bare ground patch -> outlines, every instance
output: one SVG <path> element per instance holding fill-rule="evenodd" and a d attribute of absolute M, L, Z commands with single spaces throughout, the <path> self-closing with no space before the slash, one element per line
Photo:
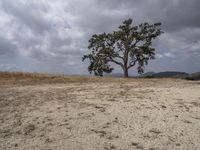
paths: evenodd
<path fill-rule="evenodd" d="M 189 82 L 184 80 L 172 79 L 131 79 L 121 80 L 113 79 L 109 83 L 107 80 L 95 79 L 94 82 L 82 81 L 52 84 L 44 83 L 46 84 L 22 85 L 1 85 L 0 90 L 0 149 L 5 150 L 15 149 L 24 150 L 39 150 L 58 150 L 62 149 L 75 150 L 85 149 L 90 150 L 98 149 L 103 150 L 116 150 L 143 149 L 147 150 L 172 149 L 200 149 L 200 84 L 191 84 L 197 82 Z"/>

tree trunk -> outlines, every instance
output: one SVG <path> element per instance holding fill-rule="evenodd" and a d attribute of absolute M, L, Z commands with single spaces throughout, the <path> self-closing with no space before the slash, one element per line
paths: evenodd
<path fill-rule="evenodd" d="M 123 60 L 124 58 L 124 64 L 123 68 L 124 72 L 124 77 L 127 78 L 128 78 L 128 60 L 129 52 L 126 48 L 124 55 Z"/>
<path fill-rule="evenodd" d="M 128 69 L 126 68 L 124 68 L 124 77 L 127 78 L 128 78 L 129 74 L 128 76 Z"/>

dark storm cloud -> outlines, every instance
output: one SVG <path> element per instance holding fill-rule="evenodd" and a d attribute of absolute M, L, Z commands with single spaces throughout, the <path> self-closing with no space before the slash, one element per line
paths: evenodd
<path fill-rule="evenodd" d="M 117 0 L 100 0 L 102 1 L 98 1 L 98 3 L 101 7 L 102 8 L 106 8 L 113 10 L 120 10 L 128 13 L 128 15 L 138 20 L 142 20 L 142 18 L 145 18 L 145 20 L 154 21 L 160 21 L 164 24 L 163 25 L 167 31 L 175 31 L 180 30 L 186 28 L 199 28 L 200 24 L 200 19 L 198 19 L 200 15 L 199 6 L 200 8 L 200 1 L 198 0 L 170 0 L 166 1 L 162 0 L 153 0 L 149 1 L 141 0 L 127 0 L 123 1 Z M 139 19 L 137 16 L 141 17 L 143 17 Z"/>
<path fill-rule="evenodd" d="M 185 71 L 195 71 L 200 70 L 200 60 L 198 59 L 200 55 L 200 21 L 199 19 L 200 13 L 199 9 L 200 5 L 200 0 L 153 0 L 149 1 L 143 0 L 72 0 L 60 0 L 56 1 L 50 0 L 35 1 L 21 0 L 0 0 L 0 58 L 1 68 L 9 68 L 8 64 L 17 68 L 22 68 L 26 70 L 67 73 L 87 73 L 86 63 L 81 63 L 81 58 L 84 53 L 88 53 L 87 48 L 88 40 L 92 34 L 106 32 L 110 32 L 117 29 L 117 28 L 125 18 L 133 18 L 135 25 L 146 21 L 151 23 L 158 22 L 162 22 L 162 27 L 165 32 L 160 38 L 153 43 L 157 51 L 157 59 L 149 64 L 148 70 L 154 71 L 158 71 L 174 69 Z M 4 55 L 17 53 L 13 62 Z"/>
<path fill-rule="evenodd" d="M 28 3 L 26 3 L 23 5 L 21 5 L 16 2 L 11 1 L 7 0 L 5 0 L 2 2 L 2 6 L 4 10 L 4 11 L 16 19 L 16 21 L 20 22 L 20 24 L 27 26 L 35 32 L 38 33 L 42 33 L 49 30 L 50 29 L 50 25 L 49 24 L 45 18 L 42 14 L 41 12 L 47 12 L 48 9 L 39 5 L 40 6 L 35 6 L 32 2 L 32 5 Z"/>
<path fill-rule="evenodd" d="M 173 32 L 173 31 L 182 30 L 186 28 L 199 28 L 200 26 L 200 20 L 198 19 L 200 15 L 199 7 L 200 5 L 200 1 L 198 0 L 189 0 L 191 1 L 183 0 L 177 0 L 179 1 L 174 1 L 174 3 L 170 3 L 166 4 L 163 15 L 160 16 L 163 17 L 162 22 L 163 20 L 163 24 L 165 24 L 167 30 Z"/>
<path fill-rule="evenodd" d="M 17 50 L 17 48 L 14 44 L 10 43 L 12 42 L 7 39 L 0 36 L 0 55 L 13 54 L 15 54 Z"/>

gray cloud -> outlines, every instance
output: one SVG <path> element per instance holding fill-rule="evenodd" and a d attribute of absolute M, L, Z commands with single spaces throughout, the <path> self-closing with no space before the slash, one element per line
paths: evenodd
<path fill-rule="evenodd" d="M 15 21 L 19 22 L 20 25 L 26 26 L 33 30 L 34 32 L 38 33 L 42 33 L 46 31 L 50 30 L 50 25 L 43 15 L 42 16 L 42 12 L 44 12 L 48 13 L 48 8 L 43 7 L 43 5 L 39 5 L 32 3 L 25 2 L 22 6 L 20 2 L 14 1 L 16 2 L 10 1 L 5 0 L 3 1 L 2 2 L 2 6 L 5 12 L 14 17 Z"/>
<path fill-rule="evenodd" d="M 200 5 L 200 1 L 196 0 L 189 0 L 191 1 L 183 0 L 178 0 L 171 3 L 170 4 L 168 0 L 168 4 L 166 6 L 164 15 L 162 16 L 163 18 L 162 20 L 165 25 L 167 30 L 172 32 L 173 31 L 182 30 L 186 28 L 199 28 L 200 24 L 200 20 L 198 19 L 200 15 L 200 11 L 198 11 Z"/>
<path fill-rule="evenodd" d="M 0 55 L 13 54 L 15 54 L 17 50 L 17 48 L 13 43 L 12 45 L 11 41 L 8 40 L 10 39 L 3 38 L 1 35 L 0 38 Z"/>
<path fill-rule="evenodd" d="M 198 18 L 200 14 L 199 8 L 200 4 L 200 0 L 153 0 L 149 1 L 139 0 L 84 0 L 60 0 L 56 1 L 50 0 L 36 1 L 18 0 L 20 1 L 6 0 L 0 0 L 0 60 L 1 68 L 8 68 L 9 64 L 19 70 L 66 73 L 73 74 L 83 74 L 87 73 L 87 63 L 82 63 L 81 58 L 84 53 L 88 53 L 87 46 L 87 42 L 92 34 L 104 32 L 110 32 L 117 29 L 117 28 L 123 20 L 130 17 L 134 19 L 134 23 L 138 24 L 146 21 L 151 23 L 158 22 L 164 23 L 162 27 L 165 32 L 160 38 L 153 43 L 157 51 L 157 59 L 151 62 L 146 70 L 156 71 L 171 70 L 176 70 L 192 72 L 200 70 L 200 21 Z M 13 59 L 9 59 L 12 54 Z"/>

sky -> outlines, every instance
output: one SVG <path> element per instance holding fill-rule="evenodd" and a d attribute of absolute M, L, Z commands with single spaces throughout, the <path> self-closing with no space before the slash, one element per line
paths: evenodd
<path fill-rule="evenodd" d="M 118 27 L 125 19 L 132 18 L 135 26 L 145 22 L 153 23 L 158 22 L 162 22 L 162 29 L 165 33 L 153 42 L 156 52 L 156 59 L 150 61 L 148 67 L 147 65 L 144 72 L 152 71 L 156 72 L 163 71 L 182 71 L 190 73 L 200 71 L 200 10 L 200 0 L 110 0 L 0 0 L 0 71 L 13 71 L 36 72 L 41 72 L 63 74 L 88 74 L 87 67 L 89 62 L 82 62 L 82 55 L 89 53 L 88 47 L 88 41 L 92 35 L 105 32 L 111 32 L 118 29 Z M 120 68 L 116 67 L 114 72 L 121 72 Z M 136 67 L 129 71 L 134 75 Z"/>

